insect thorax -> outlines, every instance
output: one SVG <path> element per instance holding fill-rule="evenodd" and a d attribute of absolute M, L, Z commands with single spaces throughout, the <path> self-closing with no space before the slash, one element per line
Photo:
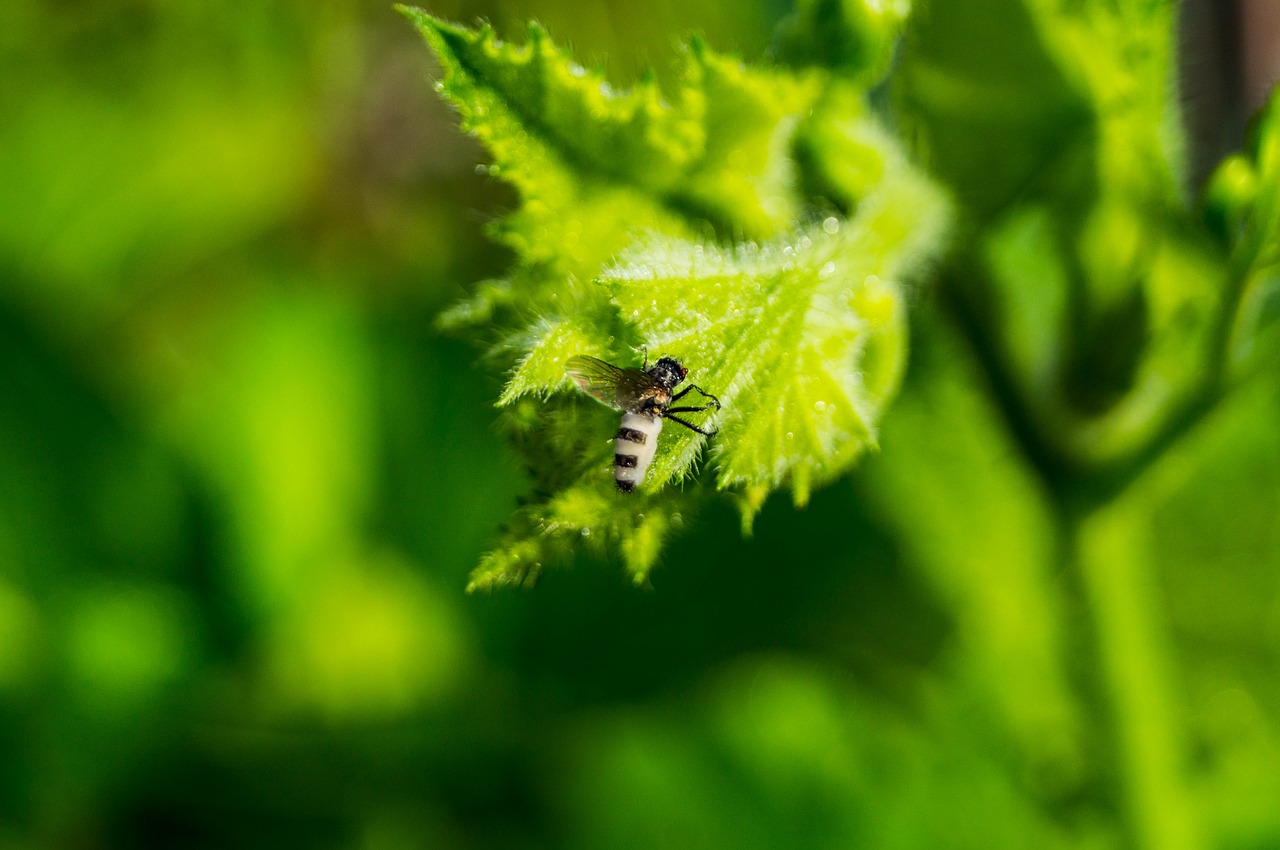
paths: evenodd
<path fill-rule="evenodd" d="M 643 415 L 658 416 L 671 403 L 672 395 L 671 391 L 661 386 L 652 386 L 641 391 L 636 398 L 634 410 L 628 411 Z"/>
<path fill-rule="evenodd" d="M 669 391 L 681 382 L 687 374 L 687 370 L 675 359 L 667 357 L 662 357 L 654 365 L 648 369 L 647 374 L 658 383 Z"/>

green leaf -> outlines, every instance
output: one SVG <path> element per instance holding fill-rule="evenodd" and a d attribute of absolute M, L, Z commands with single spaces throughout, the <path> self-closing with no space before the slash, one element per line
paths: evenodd
<path fill-rule="evenodd" d="M 585 476 L 547 499 L 520 509 L 508 524 L 499 546 L 484 555 L 471 576 L 467 591 L 486 591 L 508 587 L 532 585 L 546 566 L 565 564 L 583 549 L 599 554 L 617 551 L 636 585 L 645 585 L 669 536 L 686 524 L 686 517 L 694 508 L 694 498 L 687 494 L 668 494 L 657 500 L 640 494 L 630 499 L 619 494 L 608 476 Z"/>
<path fill-rule="evenodd" d="M 722 249 L 718 246 L 662 239 L 625 254 L 618 268 L 606 274 L 624 319 L 633 323 L 655 349 L 680 359 L 692 370 L 690 378 L 721 398 L 724 408 L 714 419 L 720 429 L 714 457 L 721 489 L 737 485 L 776 487 L 790 479 L 797 505 L 806 504 L 811 488 L 842 474 L 873 441 L 883 405 L 897 385 L 905 357 L 904 309 L 899 281 L 919 258 L 920 246 L 936 244 L 943 226 L 943 204 L 927 182 L 902 183 L 864 205 L 855 219 L 843 222 L 833 217 L 787 241 Z M 650 487 L 683 477 L 708 438 L 681 428 L 668 439 L 649 474 Z"/>
<path fill-rule="evenodd" d="M 443 326 L 481 325 L 502 335 L 495 353 L 512 364 L 511 378 L 497 403 L 538 488 L 473 576 L 473 589 L 522 583 L 583 547 L 620 555 L 638 582 L 645 580 L 667 538 L 711 488 L 672 492 L 667 485 L 690 478 L 701 456 L 720 490 L 733 489 L 747 525 L 770 491 L 789 483 L 797 505 L 807 502 L 811 489 L 839 476 L 874 442 L 878 419 L 897 386 L 906 354 L 903 283 L 940 247 L 948 213 L 942 195 L 916 171 L 867 106 L 865 85 L 815 69 L 791 72 L 751 68 L 692 39 L 683 53 L 680 80 L 667 95 L 648 77 L 629 91 L 613 87 L 599 71 L 586 71 L 534 25 L 524 45 L 503 44 L 487 26 L 473 31 L 403 8 L 439 57 L 446 73 L 441 89 L 493 156 L 489 171 L 518 189 L 521 206 L 495 229 L 496 235 L 516 250 L 517 264 L 505 281 L 485 283 L 475 298 L 441 318 Z M 704 429 L 722 428 L 706 458 L 706 437 L 672 423 L 665 429 L 646 481 L 630 497 L 614 491 L 610 470 L 618 416 L 577 391 L 566 378 L 565 361 L 580 354 L 635 367 L 644 351 L 685 361 L 692 381 L 724 401 L 724 410 L 689 413 Z"/>
<path fill-rule="evenodd" d="M 504 389 L 497 404 L 506 406 L 529 392 L 544 396 L 553 389 L 568 389 L 570 385 L 565 370 L 566 352 L 594 356 L 606 360 L 615 359 L 611 336 L 604 331 L 613 325 L 612 316 L 607 313 L 601 317 L 585 313 L 581 313 L 556 319 L 537 321 L 523 332 L 511 338 L 508 344 L 524 352 L 515 373 Z"/>
<path fill-rule="evenodd" d="M 489 172 L 512 183 L 522 195 L 522 207 L 499 231 L 527 264 L 548 263 L 556 272 L 589 277 L 623 245 L 638 223 L 672 233 L 695 233 L 708 223 L 725 232 L 758 237 L 774 235 L 789 226 L 800 209 L 789 191 L 796 178 L 788 154 L 789 134 L 820 91 L 816 77 L 799 78 L 749 69 L 693 40 L 685 54 L 682 83 L 669 104 L 651 78 L 626 91 L 615 89 L 600 72 L 583 68 L 565 51 L 555 46 L 542 28 L 531 24 L 527 45 L 501 43 L 488 26 L 475 31 L 447 23 L 420 10 L 402 7 L 445 66 L 441 92 L 460 110 L 464 127 L 483 142 L 495 160 Z"/>
<path fill-rule="evenodd" d="M 797 67 L 819 65 L 866 85 L 879 81 L 888 69 L 897 41 L 910 9 L 910 0 L 800 0 L 794 13 L 779 25 L 776 41 L 776 52 L 779 59 Z"/>

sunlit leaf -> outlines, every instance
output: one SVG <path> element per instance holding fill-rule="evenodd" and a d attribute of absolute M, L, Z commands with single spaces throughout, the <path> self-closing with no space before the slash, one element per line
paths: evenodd
<path fill-rule="evenodd" d="M 519 512 L 473 578 L 473 588 L 524 582 L 583 543 L 619 555 L 642 581 L 686 509 L 672 505 L 705 497 L 702 487 L 677 496 L 663 489 L 692 476 L 699 462 L 720 489 L 737 489 L 747 523 L 769 491 L 789 483 L 797 505 L 807 502 L 811 490 L 843 473 L 874 442 L 878 419 L 899 382 L 906 351 L 903 285 L 938 250 L 946 227 L 946 204 L 872 115 L 865 93 L 904 14 L 897 5 L 879 17 L 854 3 L 840 33 L 843 77 L 816 69 L 789 71 L 751 68 L 692 38 L 684 52 L 679 80 L 667 94 L 649 77 L 628 90 L 613 86 L 600 72 L 586 70 L 535 25 L 522 45 L 503 43 L 488 26 L 475 31 L 441 21 L 420 10 L 403 9 L 444 64 L 443 92 L 494 159 L 488 171 L 516 187 L 522 204 L 498 226 L 498 236 L 516 249 L 519 261 L 505 282 L 490 284 L 443 320 L 454 328 L 470 321 L 498 328 L 513 371 L 499 402 L 541 493 Z M 705 436 L 669 423 L 648 477 L 632 499 L 612 491 L 609 471 L 616 420 L 573 389 L 564 371 L 567 360 L 584 354 L 632 368 L 644 352 L 681 359 L 692 372 L 688 380 L 722 399 L 723 410 L 689 411 L 703 430 L 721 429 L 708 459 Z M 813 29 L 815 9 L 796 25 Z M 676 406 L 697 407 L 694 393 Z"/>

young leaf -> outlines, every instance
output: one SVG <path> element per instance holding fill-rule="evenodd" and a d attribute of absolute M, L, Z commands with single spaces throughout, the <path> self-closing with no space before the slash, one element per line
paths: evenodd
<path fill-rule="evenodd" d="M 897 385 L 906 351 L 901 284 L 940 246 L 947 210 L 939 193 L 915 171 L 867 107 L 865 83 L 811 68 L 797 73 L 749 68 L 693 39 L 684 54 L 681 79 L 668 98 L 648 79 L 629 91 L 615 88 L 598 73 L 586 71 L 534 25 L 525 45 L 503 44 L 488 27 L 472 30 L 446 23 L 419 10 L 403 9 L 439 57 L 446 73 L 441 89 L 494 158 L 489 172 L 512 182 L 522 206 L 500 224 L 496 234 L 516 250 L 518 264 L 506 281 L 486 283 L 474 300 L 441 320 L 454 327 L 471 321 L 498 328 L 514 372 L 499 401 L 515 445 L 525 457 L 538 491 L 508 524 L 503 539 L 473 574 L 473 589 L 522 583 L 583 547 L 620 555 L 637 581 L 644 581 L 667 539 L 711 489 L 667 487 L 690 477 L 708 438 L 673 421 L 664 430 L 646 481 L 631 495 L 616 493 L 610 471 L 618 415 L 573 388 L 564 371 L 569 358 L 587 354 L 627 368 L 639 365 L 639 351 L 682 359 L 692 382 L 723 399 L 723 407 L 681 413 L 705 431 L 720 427 L 708 465 L 720 488 L 736 490 L 747 525 L 770 491 L 789 482 L 798 505 L 806 503 L 811 488 L 842 474 L 874 440 L 879 417 Z M 674 406 L 698 407 L 703 396 L 691 392 Z"/>
<path fill-rule="evenodd" d="M 1205 210 L 1209 225 L 1230 254 L 1234 287 L 1228 294 L 1236 303 L 1226 305 L 1233 310 L 1226 346 L 1227 367 L 1237 374 L 1261 363 L 1260 349 L 1273 352 L 1280 343 L 1275 337 L 1280 313 L 1280 97 L 1274 93 L 1253 124 L 1247 151 L 1227 158 L 1215 171 L 1206 190 Z"/>
<path fill-rule="evenodd" d="M 780 60 L 797 67 L 819 65 L 863 84 L 873 84 L 882 78 L 892 58 L 894 48 L 911 6 L 908 0 L 798 0 L 796 11 L 779 25 L 775 51 Z"/>
<path fill-rule="evenodd" d="M 446 73 L 440 91 L 460 110 L 464 126 L 485 144 L 495 160 L 489 172 L 509 181 L 522 193 L 522 208 L 501 227 L 501 236 L 519 252 L 525 264 L 549 263 L 557 272 L 588 279 L 621 248 L 639 222 L 646 228 L 692 235 L 709 223 L 724 233 L 771 237 L 788 227 L 800 211 L 791 192 L 795 172 L 788 156 L 789 133 L 819 93 L 818 79 L 750 70 L 693 40 L 685 54 L 682 84 L 669 104 L 651 79 L 626 92 L 614 88 L 599 72 L 586 70 L 550 41 L 542 27 L 530 26 L 528 43 L 520 46 L 499 42 L 491 29 L 469 30 L 438 19 L 421 10 L 401 7 L 439 57 Z"/>
<path fill-rule="evenodd" d="M 840 475 L 873 441 L 883 405 L 896 386 L 905 357 L 905 330 L 901 288 L 897 284 L 920 256 L 919 246 L 937 243 L 943 227 L 942 202 L 927 182 L 901 180 L 866 203 L 852 221 L 831 218 L 783 242 L 722 247 L 665 239 L 628 251 L 618 268 L 605 274 L 622 314 L 651 345 L 697 369 L 692 377 L 718 395 L 725 408 L 716 418 L 719 430 L 714 459 L 721 488 L 743 485 L 776 488 L 789 479 L 797 506 L 807 503 L 810 488 Z M 648 474 L 652 486 L 683 477 L 708 438 L 680 428 L 670 438 Z"/>

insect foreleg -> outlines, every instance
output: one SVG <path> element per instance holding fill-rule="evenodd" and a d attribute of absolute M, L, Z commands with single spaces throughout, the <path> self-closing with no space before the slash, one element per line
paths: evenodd
<path fill-rule="evenodd" d="M 718 433 L 715 431 L 708 432 L 678 417 L 669 415 L 669 413 L 664 417 L 693 431 L 704 436 L 711 437 Z"/>
<path fill-rule="evenodd" d="M 668 416 L 673 413 L 703 412 L 714 405 L 707 404 L 709 405 L 697 406 L 669 407 L 664 411 L 663 415 Z"/>
<path fill-rule="evenodd" d="M 718 410 L 722 407 L 717 397 L 706 392 L 696 385 L 691 384 L 672 397 L 672 401 L 678 401 L 691 391 L 696 391 L 706 398 L 711 399 L 711 401 Z"/>

